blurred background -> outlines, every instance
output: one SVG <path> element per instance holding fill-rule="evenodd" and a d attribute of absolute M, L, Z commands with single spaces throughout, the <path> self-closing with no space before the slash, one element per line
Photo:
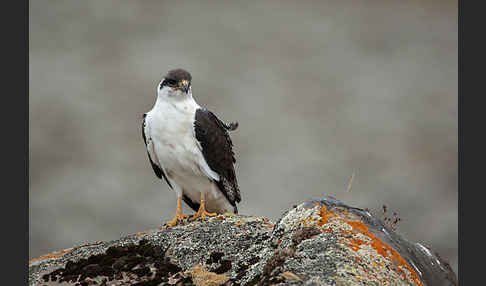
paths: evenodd
<path fill-rule="evenodd" d="M 457 1 L 379 0 L 357 1 L 204 1 L 44 1 L 30 1 L 29 72 L 30 77 L 29 168 L 29 254 L 31 258 L 90 241 L 108 240 L 158 227 L 172 218 L 176 207 L 176 196 L 154 173 L 148 160 L 141 134 L 142 114 L 150 110 L 155 102 L 157 84 L 169 69 L 183 67 L 192 73 L 194 99 L 226 121 L 238 121 L 241 127 L 232 134 L 237 160 L 237 173 L 242 193 L 240 213 L 276 219 L 289 207 L 306 199 L 324 194 L 333 196 L 348 204 L 380 213 L 383 204 L 401 217 L 397 230 L 408 239 L 428 245 L 450 262 L 456 274 L 458 250 L 457 168 L 458 126 L 457 121 L 458 53 Z M 351 191 L 345 191 L 353 171 L 355 175 Z"/>

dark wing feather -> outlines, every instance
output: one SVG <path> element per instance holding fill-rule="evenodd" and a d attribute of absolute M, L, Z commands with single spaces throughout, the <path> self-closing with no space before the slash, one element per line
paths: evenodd
<path fill-rule="evenodd" d="M 163 177 L 171 189 L 173 188 L 166 175 L 162 169 L 156 164 L 153 161 L 147 149 L 147 154 L 152 167 L 157 177 L 160 179 Z M 145 121 L 146 115 L 145 113 L 143 116 L 142 131 L 142 135 L 144 142 L 147 148 L 147 138 L 145 133 L 146 119 Z M 149 140 L 151 140 L 150 137 Z"/>
<path fill-rule="evenodd" d="M 232 142 L 227 130 L 234 130 L 238 126 L 237 123 L 226 124 L 220 120 L 211 112 L 201 108 L 196 110 L 194 127 L 195 131 L 195 135 L 201 146 L 204 158 L 211 169 L 219 175 L 220 180 L 215 182 L 221 191 L 232 205 L 236 208 L 236 202 L 240 202 L 241 198 L 234 167 L 235 160 L 232 148 Z"/>

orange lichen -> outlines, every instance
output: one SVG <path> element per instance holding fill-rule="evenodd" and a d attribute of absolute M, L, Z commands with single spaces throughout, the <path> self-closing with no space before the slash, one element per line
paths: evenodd
<path fill-rule="evenodd" d="M 33 261 L 48 259 L 54 258 L 58 258 L 62 256 L 63 254 L 68 252 L 72 250 L 74 248 L 68 248 L 70 249 L 66 249 L 59 251 L 54 251 L 47 254 L 46 255 L 31 259 L 29 262 L 29 264 L 35 262 Z"/>
<path fill-rule="evenodd" d="M 351 226 L 353 230 L 350 231 L 346 230 L 341 231 L 341 233 L 347 240 L 349 247 L 355 251 L 358 251 L 363 244 L 369 245 L 375 249 L 380 255 L 391 260 L 397 267 L 397 271 L 406 279 L 406 274 L 398 267 L 402 266 L 406 268 L 410 273 L 415 284 L 423 286 L 423 283 L 417 274 L 395 249 L 385 244 L 378 238 L 374 235 L 370 233 L 368 228 L 362 221 L 344 220 L 344 222 Z M 322 226 L 328 223 L 332 220 L 339 217 L 344 218 L 349 218 L 349 214 L 348 211 L 344 210 L 339 213 L 335 213 L 328 210 L 326 206 L 322 206 L 320 209 L 320 217 L 316 225 Z M 370 238 L 370 242 L 355 238 L 356 232 L 358 232 Z M 332 231 L 332 229 L 324 229 L 323 231 L 327 232 Z M 380 262 L 379 264 L 375 262 L 376 265 L 385 266 Z M 319 203 L 316 202 L 316 207 L 319 207 Z"/>
<path fill-rule="evenodd" d="M 234 225 L 235 227 L 239 227 L 241 225 L 245 223 L 241 221 L 237 221 Z"/>
<path fill-rule="evenodd" d="M 389 246 L 385 244 L 378 238 L 369 232 L 368 228 L 363 222 L 359 221 L 355 221 L 347 220 L 346 223 L 350 225 L 356 230 L 365 235 L 371 238 L 371 243 L 365 243 L 370 245 L 382 256 L 386 258 L 390 258 L 395 265 L 399 267 L 402 266 L 406 267 L 411 274 L 414 282 L 418 285 L 423 285 L 423 284 L 420 278 L 417 274 L 401 256 L 396 250 Z M 353 249 L 364 243 L 363 241 L 356 239 L 351 241 Z M 400 268 L 398 268 L 398 272 L 399 272 L 404 276 L 406 276 Z M 358 246 L 357 241 L 362 241 Z"/>
<path fill-rule="evenodd" d="M 337 215 L 329 211 L 328 211 L 326 206 L 322 206 L 320 211 L 320 215 L 321 217 L 318 222 L 317 225 L 321 226 L 326 224 L 329 223 L 331 218 L 337 217 Z M 316 204 L 318 205 L 317 202 Z"/>
<path fill-rule="evenodd" d="M 350 244 L 349 245 L 352 249 L 356 251 L 359 250 L 361 245 L 364 244 L 365 244 L 365 242 L 359 239 L 358 239 L 353 238 L 349 239 Z"/>

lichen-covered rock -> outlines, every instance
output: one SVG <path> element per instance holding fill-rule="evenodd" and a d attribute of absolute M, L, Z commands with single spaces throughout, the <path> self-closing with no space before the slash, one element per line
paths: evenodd
<path fill-rule="evenodd" d="M 293 285 L 457 285 L 456 276 L 443 260 L 423 245 L 408 242 L 366 211 L 347 206 L 330 196 L 305 202 L 286 212 L 275 225 L 269 219 L 239 215 L 222 215 L 200 222 L 187 221 L 175 227 L 158 229 L 127 236 L 115 241 L 93 243 L 75 247 L 31 260 L 29 264 L 29 285 L 268 285 L 272 284 Z"/>

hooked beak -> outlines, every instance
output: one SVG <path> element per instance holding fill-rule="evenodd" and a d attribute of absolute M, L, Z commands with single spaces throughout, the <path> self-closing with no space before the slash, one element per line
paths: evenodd
<path fill-rule="evenodd" d="M 182 80 L 181 82 L 180 80 L 179 86 L 172 89 L 176 90 L 180 90 L 186 92 L 184 93 L 188 93 L 189 85 L 189 81 L 187 80 Z"/>

